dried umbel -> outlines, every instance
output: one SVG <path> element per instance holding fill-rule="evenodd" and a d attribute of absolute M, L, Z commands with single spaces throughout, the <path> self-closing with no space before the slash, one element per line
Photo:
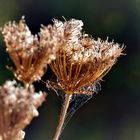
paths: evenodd
<path fill-rule="evenodd" d="M 35 116 L 38 116 L 38 112 L 37 109 L 42 103 L 45 99 L 45 94 L 41 93 L 43 92 L 38 93 L 34 93 L 34 89 L 33 86 L 30 86 L 28 90 L 22 87 L 20 87 L 16 86 L 16 82 L 14 81 L 8 81 L 2 86 L 0 86 L 0 140 L 22 140 L 24 135 L 22 131 L 31 121 Z"/>
<path fill-rule="evenodd" d="M 25 22 L 24 17 L 19 21 L 19 23 L 14 22 L 10 22 L 4 26 L 3 30 L 2 28 L 2 33 L 4 37 L 5 43 L 6 41 L 7 50 L 14 63 L 16 67 L 14 73 L 18 80 L 19 80 L 27 84 L 31 83 L 37 80 L 40 80 L 41 77 L 44 73 L 44 69 L 46 69 L 46 65 L 52 61 L 55 57 L 58 47 L 56 46 L 51 45 L 52 40 L 53 41 L 50 34 L 51 31 L 48 29 L 47 30 L 41 29 L 40 38 L 37 37 L 37 35 L 32 35 L 28 27 Z"/>
<path fill-rule="evenodd" d="M 52 61 L 50 65 L 52 69 L 56 75 L 58 79 L 58 87 L 63 90 L 67 93 L 69 94 L 78 93 L 82 94 L 86 93 L 89 94 L 94 92 L 88 92 L 87 88 L 88 89 L 90 89 L 90 85 L 94 91 L 93 84 L 94 84 L 102 78 L 111 68 L 115 63 L 117 59 L 122 53 L 122 47 L 118 44 L 113 43 L 115 42 L 102 41 L 101 39 L 95 40 L 91 38 L 90 39 L 87 35 L 83 35 L 79 38 L 79 42 L 74 43 L 76 42 L 71 41 L 70 40 L 68 44 L 66 44 L 63 50 L 59 51 L 59 55 L 58 53 L 56 60 Z"/>
<path fill-rule="evenodd" d="M 60 31 L 60 35 L 62 35 L 62 38 L 60 38 L 60 43 L 62 40 L 63 44 L 62 50 L 58 51 L 58 53 L 56 59 L 51 62 L 50 65 L 57 78 L 57 83 L 53 83 L 54 87 L 62 90 L 66 93 L 65 100 L 63 107 L 63 110 L 61 115 L 60 120 L 55 136 L 53 140 L 58 140 L 65 118 L 67 110 L 72 94 L 92 94 L 95 92 L 96 88 L 96 82 L 97 82 L 102 79 L 102 78 L 111 68 L 115 63 L 116 62 L 118 57 L 122 54 L 123 47 L 122 46 L 121 48 L 119 44 L 113 42 L 103 41 L 100 39 L 94 40 L 93 38 L 89 37 L 89 35 L 81 33 L 83 23 L 81 21 L 72 19 L 74 20 L 66 21 L 63 23 L 60 21 L 54 22 L 61 32 Z"/>

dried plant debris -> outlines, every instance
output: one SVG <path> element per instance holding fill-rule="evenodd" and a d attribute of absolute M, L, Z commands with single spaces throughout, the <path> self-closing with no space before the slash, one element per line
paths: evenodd
<path fill-rule="evenodd" d="M 2 28 L 2 33 L 4 37 L 4 41 L 6 42 L 7 50 L 16 67 L 14 73 L 17 79 L 25 83 L 31 83 L 37 80 L 40 80 L 41 76 L 44 74 L 44 70 L 47 68 L 47 64 L 51 62 L 51 60 L 55 59 L 55 56 L 58 49 L 57 45 L 53 46 L 52 43 L 52 42 L 56 43 L 55 42 L 56 37 L 54 40 L 52 39 L 53 35 L 51 29 L 49 29 L 53 26 L 49 25 L 46 30 L 46 28 L 42 28 L 38 38 L 38 35 L 32 35 L 31 32 L 25 22 L 24 17 L 22 17 L 22 18 L 19 22 L 19 23 L 14 22 L 10 22 L 4 26 L 3 30 Z"/>
<path fill-rule="evenodd" d="M 31 121 L 35 116 L 38 116 L 38 112 L 37 109 L 42 103 L 45 99 L 45 94 L 41 93 L 43 92 L 35 93 L 32 85 L 27 89 L 17 86 L 15 81 L 8 81 L 2 86 L 0 86 L 0 138 L 3 140 L 16 140 L 14 139 L 21 140 L 17 138 L 20 137 L 22 138 L 24 136 L 22 131 Z"/>

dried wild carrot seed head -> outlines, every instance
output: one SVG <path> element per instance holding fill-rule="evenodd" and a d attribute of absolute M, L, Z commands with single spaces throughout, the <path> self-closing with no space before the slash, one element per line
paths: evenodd
<path fill-rule="evenodd" d="M 15 138 L 17 135 L 21 135 L 22 130 L 28 125 L 35 116 L 38 116 L 38 112 L 37 109 L 42 103 L 45 99 L 45 94 L 41 93 L 43 92 L 38 93 L 34 93 L 34 89 L 33 86 L 30 86 L 28 90 L 22 87 L 17 87 L 15 81 L 8 81 L 2 86 L 0 86 L 0 138 L 2 138 L 2 140 L 15 140 Z"/>
<path fill-rule="evenodd" d="M 57 46 L 53 47 L 51 45 L 51 39 L 48 40 L 48 42 L 45 42 L 45 38 L 49 38 L 49 30 L 47 35 L 43 32 L 40 33 L 40 41 L 37 36 L 38 35 L 32 35 L 28 27 L 25 22 L 24 17 L 22 17 L 22 18 L 19 22 L 19 23 L 14 22 L 10 22 L 4 26 L 3 30 L 2 28 L 2 33 L 4 37 L 5 43 L 6 41 L 7 50 L 16 67 L 14 73 L 18 80 L 19 80 L 25 83 L 31 83 L 37 80 L 39 80 L 44 73 L 44 69 L 45 69 L 47 64 L 51 62 L 51 60 L 55 58 L 56 52 L 58 48 Z"/>
<path fill-rule="evenodd" d="M 99 81 L 111 68 L 115 63 L 117 59 L 122 53 L 123 48 L 118 44 L 113 43 L 115 42 L 102 41 L 101 39 L 95 40 L 91 38 L 86 34 L 84 35 L 80 34 L 81 30 L 81 28 L 76 28 L 76 30 L 74 25 L 73 30 L 69 30 L 69 34 L 71 34 L 73 39 L 69 39 L 65 41 L 66 43 L 58 54 L 55 60 L 51 62 L 50 66 L 56 75 L 58 80 L 57 88 L 58 87 L 65 91 L 67 93 L 71 93 L 69 94 L 76 93 L 85 93 L 90 94 L 94 92 L 95 90 L 95 83 Z M 73 35 L 72 32 L 74 29 L 78 32 L 79 32 L 78 36 Z M 66 25 L 70 22 L 65 21 L 63 24 Z M 65 26 L 63 30 L 64 32 L 66 26 Z M 89 89 L 93 89 L 92 91 Z"/>

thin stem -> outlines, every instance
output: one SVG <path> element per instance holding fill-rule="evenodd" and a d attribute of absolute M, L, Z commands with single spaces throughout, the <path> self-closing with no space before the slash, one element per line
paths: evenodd
<path fill-rule="evenodd" d="M 70 101 L 72 94 L 67 94 L 66 92 L 65 99 L 63 107 L 61 116 L 59 122 L 55 135 L 53 139 L 54 140 L 58 140 L 61 134 L 61 132 L 65 119 L 65 115 L 66 117 L 67 110 L 69 106 Z"/>
<path fill-rule="evenodd" d="M 24 87 L 27 89 L 29 89 L 30 84 L 28 83 L 24 83 Z"/>

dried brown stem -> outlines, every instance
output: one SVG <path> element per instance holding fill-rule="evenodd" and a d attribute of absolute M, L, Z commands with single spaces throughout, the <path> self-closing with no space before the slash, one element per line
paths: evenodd
<path fill-rule="evenodd" d="M 61 134 L 61 132 L 65 119 L 65 115 L 66 117 L 67 110 L 69 106 L 69 104 L 72 94 L 66 94 L 65 97 L 65 99 L 63 107 L 61 116 L 59 122 L 55 135 L 53 139 L 54 140 L 58 140 Z"/>

